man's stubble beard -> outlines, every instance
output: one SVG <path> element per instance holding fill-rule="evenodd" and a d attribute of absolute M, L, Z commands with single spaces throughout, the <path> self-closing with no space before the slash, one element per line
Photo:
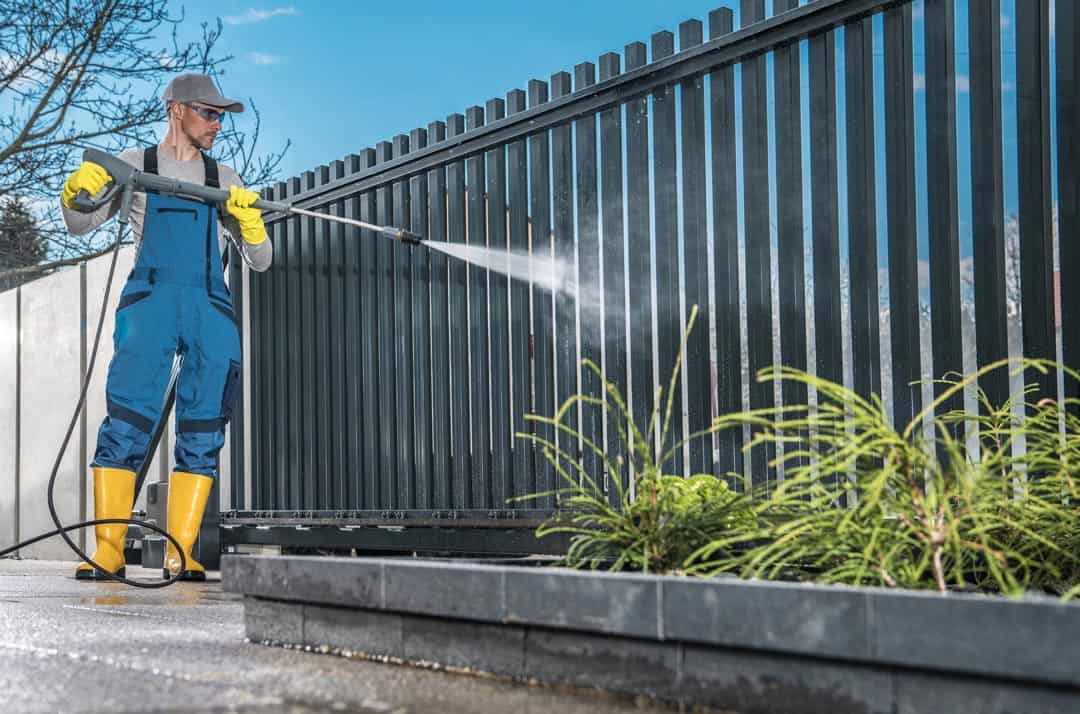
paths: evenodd
<path fill-rule="evenodd" d="M 185 129 L 181 127 L 185 135 L 192 144 L 205 151 L 209 151 L 214 142 L 214 138 L 209 138 L 205 137 L 201 138 L 195 136 Z"/>

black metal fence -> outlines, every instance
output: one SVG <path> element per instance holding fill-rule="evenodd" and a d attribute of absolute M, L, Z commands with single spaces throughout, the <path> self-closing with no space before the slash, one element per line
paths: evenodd
<path fill-rule="evenodd" d="M 691 304 L 700 306 L 699 326 L 691 333 L 670 441 L 706 428 L 715 414 L 813 399 L 794 384 L 779 392 L 748 377 L 777 362 L 851 384 L 860 394 L 885 393 L 896 421 L 908 421 L 924 405 L 924 388 L 914 383 L 1008 356 L 1010 323 L 1022 317 L 1022 348 L 1027 355 L 1056 358 L 1053 226 L 1059 227 L 1064 362 L 1080 365 L 1076 229 L 1080 213 L 1080 153 L 1074 131 L 1080 75 L 1078 2 L 1017 0 L 1014 20 L 1003 24 L 1000 0 L 960 3 L 968 72 L 957 85 L 957 5 L 944 0 L 773 0 L 769 19 L 765 0 L 742 0 L 738 15 L 724 8 L 667 32 L 600 57 L 599 68 L 587 62 L 449 117 L 282 182 L 264 195 L 312 209 L 410 229 L 434 239 L 576 259 L 581 300 L 359 230 L 304 218 L 270 217 L 276 264 L 236 297 L 248 306 L 249 411 L 232 427 L 233 498 L 234 518 L 271 519 L 282 513 L 325 523 L 507 519 L 529 524 L 552 507 L 552 501 L 506 504 L 509 497 L 553 488 L 556 474 L 527 441 L 513 438 L 529 412 L 550 415 L 573 392 L 598 393 L 599 381 L 578 362 L 589 357 L 627 394 L 636 423 L 645 425 L 657 385 L 667 382 Z M 675 473 L 746 473 L 758 484 L 783 477 L 767 464 L 774 454 L 742 451 L 745 434 L 693 441 L 670 467 Z M 599 409 L 581 410 L 582 435 L 619 453 L 616 430 Z M 1009 395 L 1009 379 L 993 373 L 980 385 L 998 402 Z M 1018 246 L 1018 296 L 1010 295 L 1010 240 Z M 971 358 L 964 359 L 965 310 L 974 329 Z M 1015 184 L 1017 210 L 1010 220 L 1006 191 Z M 964 93 L 969 121 L 958 121 L 958 93 Z M 1057 163 L 1052 172 L 1052 127 L 1056 123 Z M 599 463 L 585 451 L 586 467 L 599 476 Z"/>

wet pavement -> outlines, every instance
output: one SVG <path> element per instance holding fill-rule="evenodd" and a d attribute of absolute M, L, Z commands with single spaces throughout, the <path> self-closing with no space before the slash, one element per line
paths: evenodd
<path fill-rule="evenodd" d="M 512 712 L 578 714 L 675 711 L 650 702 L 630 701 L 602 694 L 529 685 L 505 680 L 265 646 L 245 641 L 242 604 L 239 596 L 222 592 L 220 581 L 182 583 L 159 590 L 134 589 L 117 583 L 74 581 L 72 563 L 0 560 L 0 689 L 4 714 L 47 712 L 178 712 L 307 713 L 320 712 L 479 714 Z M 150 581 L 160 577 L 160 571 L 129 567 L 127 577 Z"/>

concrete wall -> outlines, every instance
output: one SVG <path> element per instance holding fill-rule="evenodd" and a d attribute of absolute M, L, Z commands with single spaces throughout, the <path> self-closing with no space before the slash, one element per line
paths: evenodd
<path fill-rule="evenodd" d="M 47 486 L 51 469 L 79 393 L 81 348 L 81 270 L 74 269 L 43 277 L 21 292 L 21 328 L 19 338 L 21 374 L 21 398 L 19 402 L 19 524 L 21 536 L 40 533 L 54 527 L 47 507 Z M 60 464 L 54 493 L 57 513 L 62 521 L 76 521 L 79 516 L 79 492 L 85 477 L 79 465 L 79 441 L 76 433 Z M 22 554 L 32 558 L 63 559 L 69 551 L 61 539 L 52 539 L 31 546 Z"/>
<path fill-rule="evenodd" d="M 89 359 L 112 254 L 37 280 L 0 295 L 0 548 L 53 528 L 46 501 L 46 489 L 51 468 L 76 402 Z M 81 417 L 63 458 L 56 482 L 55 503 L 61 521 L 70 522 L 93 518 L 93 485 L 88 465 L 93 457 L 98 428 L 105 415 L 105 382 L 112 351 L 113 316 L 118 297 L 133 263 L 133 250 L 129 247 L 120 251 L 97 357 Z M 166 479 L 172 460 L 174 422 L 171 418 L 147 477 L 147 482 Z M 29 547 L 20 552 L 21 557 L 72 560 L 76 558 L 59 537 Z M 88 549 L 94 548 L 93 528 L 72 534 L 74 541 Z M 222 509 L 229 508 L 229 489 L 222 489 Z M 226 479 L 230 462 L 223 452 L 221 466 Z M 140 494 L 135 508 L 144 509 L 145 495 Z"/>
<path fill-rule="evenodd" d="M 0 292 L 0 544 L 10 544 L 15 541 L 17 529 L 16 515 L 17 503 L 16 458 L 17 340 L 17 291 Z"/>

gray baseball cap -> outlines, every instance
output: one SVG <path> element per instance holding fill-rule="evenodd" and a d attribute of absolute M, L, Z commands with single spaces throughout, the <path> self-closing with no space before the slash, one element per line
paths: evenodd
<path fill-rule="evenodd" d="M 197 73 L 185 73 L 174 77 L 167 86 L 161 98 L 167 103 L 176 101 L 181 103 L 195 101 L 226 111 L 239 113 L 244 111 L 244 105 L 239 101 L 223 97 L 210 77 L 205 74 Z"/>

